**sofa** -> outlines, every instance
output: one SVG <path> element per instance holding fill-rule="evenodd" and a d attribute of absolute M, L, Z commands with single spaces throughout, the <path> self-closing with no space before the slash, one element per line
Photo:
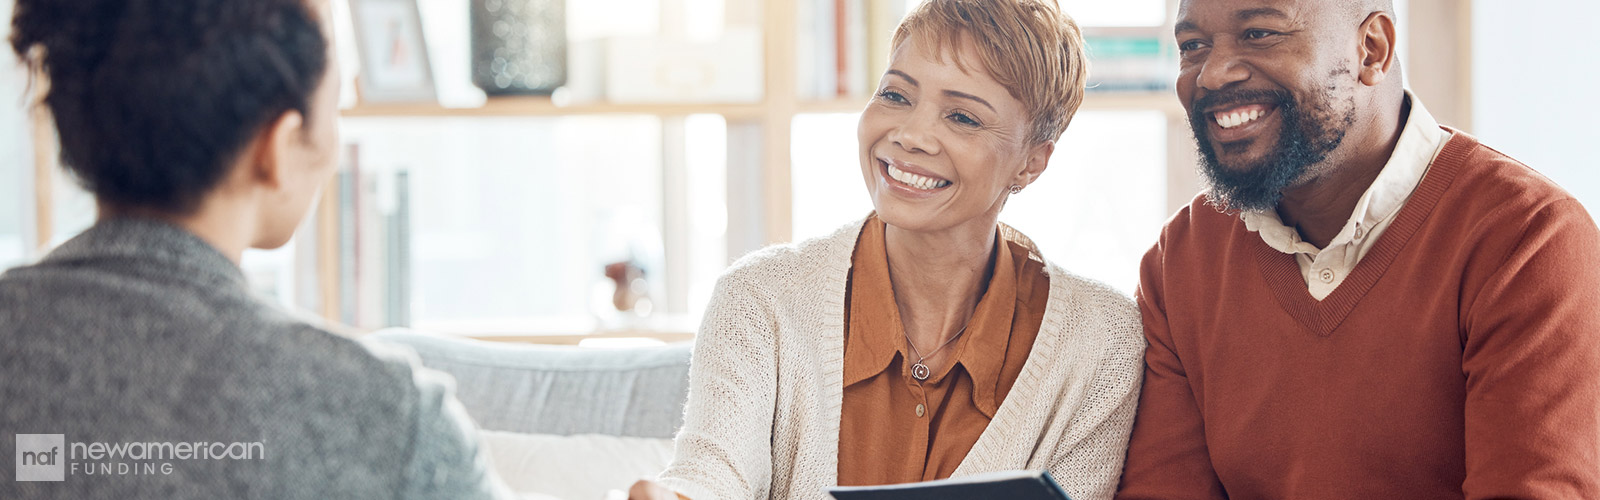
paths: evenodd
<path fill-rule="evenodd" d="M 528 498 L 574 500 L 614 498 L 636 479 L 654 476 L 671 461 L 672 438 L 682 423 L 682 409 L 687 396 L 691 343 L 651 347 L 604 349 L 491 342 L 403 329 L 389 329 L 370 334 L 372 340 L 405 346 L 415 351 L 423 365 L 455 377 L 456 395 L 480 428 L 481 440 L 499 474 L 514 490 Z"/>

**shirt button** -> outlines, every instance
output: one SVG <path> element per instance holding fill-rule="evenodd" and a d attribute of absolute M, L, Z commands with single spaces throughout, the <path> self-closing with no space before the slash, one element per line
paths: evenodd
<path fill-rule="evenodd" d="M 1319 273 L 1319 277 L 1321 281 L 1325 283 L 1330 284 L 1334 281 L 1335 277 L 1335 273 L 1332 269 L 1323 268 Z"/>
<path fill-rule="evenodd" d="M 1359 240 L 1365 235 L 1365 229 L 1359 226 L 1357 226 L 1354 233 L 1354 239 Z"/>
<path fill-rule="evenodd" d="M 919 417 L 923 417 L 925 414 L 925 405 L 919 403 L 916 407 L 916 415 Z"/>

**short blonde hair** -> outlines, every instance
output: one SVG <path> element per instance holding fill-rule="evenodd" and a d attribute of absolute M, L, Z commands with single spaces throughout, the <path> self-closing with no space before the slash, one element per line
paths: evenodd
<path fill-rule="evenodd" d="M 968 70 L 957 49 L 963 37 L 969 37 L 974 43 L 981 67 L 1028 109 L 1032 129 L 1028 137 L 1035 143 L 1057 140 L 1065 130 L 1082 102 L 1088 71 L 1087 57 L 1080 29 L 1071 17 L 1061 12 L 1053 0 L 926 0 L 903 19 L 893 36 L 890 47 L 896 49 L 910 37 L 941 54 L 948 53 L 961 69 Z"/>

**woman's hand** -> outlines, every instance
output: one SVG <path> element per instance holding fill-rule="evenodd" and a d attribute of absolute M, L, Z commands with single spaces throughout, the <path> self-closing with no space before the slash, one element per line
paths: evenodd
<path fill-rule="evenodd" d="M 641 480 L 633 484 L 629 491 L 629 500 L 689 500 L 689 499 L 649 480 Z"/>

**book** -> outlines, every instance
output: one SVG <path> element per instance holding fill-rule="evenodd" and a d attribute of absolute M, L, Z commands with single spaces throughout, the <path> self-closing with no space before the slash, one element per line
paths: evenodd
<path fill-rule="evenodd" d="M 341 165 L 315 216 L 307 222 L 308 230 L 301 230 L 296 249 L 300 276 L 305 278 L 296 295 L 298 306 L 358 330 L 373 330 L 386 327 L 409 326 L 412 299 L 411 256 L 412 187 L 409 172 L 401 167 L 373 168 L 359 164 L 358 144 L 347 144 Z"/>
<path fill-rule="evenodd" d="M 832 99 L 837 97 L 837 78 L 838 44 L 836 26 L 837 26 L 835 0 L 816 0 L 809 3 L 816 9 L 813 17 L 816 45 L 813 52 L 815 69 L 812 73 L 814 80 L 809 84 L 812 91 L 811 98 L 824 99 Z"/>
<path fill-rule="evenodd" d="M 842 55 L 843 59 L 841 66 L 839 96 L 850 98 L 861 98 L 867 94 L 869 58 L 868 46 L 867 5 L 866 0 L 845 0 L 843 22 L 840 28 L 845 33 L 843 38 L 846 49 Z M 871 86 L 875 88 L 877 83 L 875 78 Z"/>
<path fill-rule="evenodd" d="M 878 486 L 835 487 L 827 490 L 837 500 L 947 500 L 983 498 L 1002 498 L 1012 500 L 1070 500 L 1069 496 L 1060 487 L 1046 470 L 1027 471 L 1004 471 L 925 482 Z"/>
<path fill-rule="evenodd" d="M 357 229 L 359 200 L 359 173 L 357 162 L 354 158 L 356 149 L 351 147 L 351 161 L 348 166 L 337 174 L 337 235 L 338 239 L 337 270 L 338 295 L 335 302 L 339 312 L 338 321 L 346 325 L 354 326 L 359 324 L 357 305 L 358 296 L 355 284 L 359 278 L 359 268 L 356 264 L 360 251 L 360 233 Z"/>
<path fill-rule="evenodd" d="M 818 77 L 819 42 L 818 38 L 819 26 L 816 18 L 818 9 L 811 2 L 794 2 L 796 13 L 796 49 L 795 68 L 797 97 L 803 100 L 815 100 L 821 97 L 816 88 L 815 83 Z"/>
<path fill-rule="evenodd" d="M 850 30 L 850 0 L 833 0 L 834 28 L 832 33 L 835 43 L 833 47 L 835 49 L 834 72 L 830 74 L 835 78 L 833 96 L 844 96 L 849 95 L 850 84 L 849 77 L 851 45 Z"/>
<path fill-rule="evenodd" d="M 387 240 L 385 260 L 386 264 L 386 326 L 410 326 L 411 296 L 411 209 L 409 172 L 399 171 L 393 175 L 393 201 L 392 210 L 385 215 L 385 223 Z"/>
<path fill-rule="evenodd" d="M 875 93 L 882 77 L 888 69 L 888 60 L 892 49 L 890 43 L 895 32 L 906 11 L 906 0 L 867 0 L 866 41 L 866 65 L 865 96 Z"/>

